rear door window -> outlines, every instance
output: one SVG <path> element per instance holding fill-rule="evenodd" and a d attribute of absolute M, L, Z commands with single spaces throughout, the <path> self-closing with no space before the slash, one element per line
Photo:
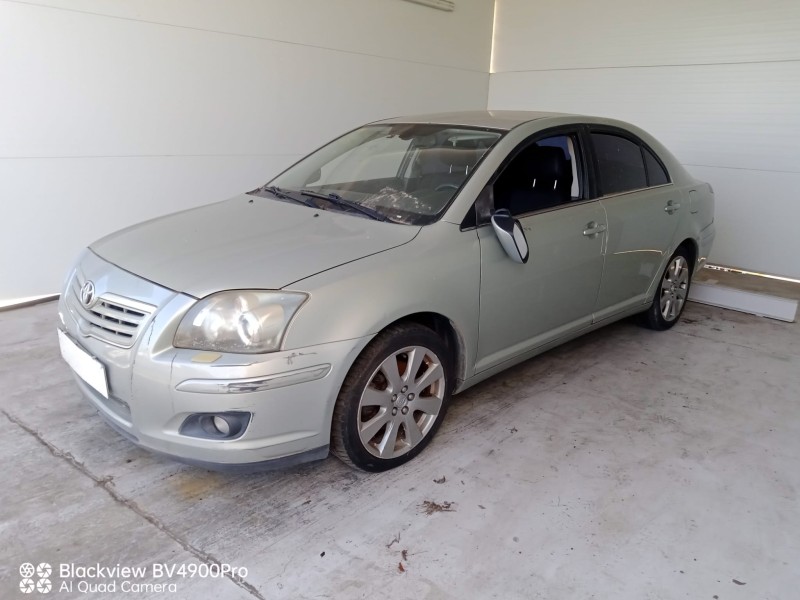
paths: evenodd
<path fill-rule="evenodd" d="M 596 155 L 599 172 L 599 183 L 602 195 L 610 195 L 640 189 L 647 187 L 647 176 L 643 156 L 639 144 L 619 135 L 603 133 L 592 133 L 591 136 Z"/>

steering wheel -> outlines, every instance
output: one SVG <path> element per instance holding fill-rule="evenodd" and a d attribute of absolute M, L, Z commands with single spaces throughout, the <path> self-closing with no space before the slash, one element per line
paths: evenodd
<path fill-rule="evenodd" d="M 445 183 L 439 185 L 435 187 L 435 191 L 442 191 L 449 188 L 449 189 L 458 190 L 459 186 L 457 184 L 451 183 Z"/>

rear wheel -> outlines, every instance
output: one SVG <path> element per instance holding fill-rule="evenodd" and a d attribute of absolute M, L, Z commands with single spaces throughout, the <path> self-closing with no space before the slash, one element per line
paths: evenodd
<path fill-rule="evenodd" d="M 367 471 L 381 471 L 390 469 L 409 461 L 425 448 L 442 422 L 446 411 L 451 389 L 450 362 L 446 345 L 436 333 L 424 326 L 414 323 L 406 323 L 387 328 L 372 341 L 355 362 L 344 382 L 334 409 L 331 440 L 333 453 L 347 464 Z"/>
<path fill-rule="evenodd" d="M 689 254 L 685 248 L 680 247 L 670 259 L 661 279 L 652 304 L 644 315 L 644 324 L 648 327 L 655 330 L 665 330 L 671 328 L 679 319 L 683 311 L 688 295 L 692 272 L 689 260 Z"/>

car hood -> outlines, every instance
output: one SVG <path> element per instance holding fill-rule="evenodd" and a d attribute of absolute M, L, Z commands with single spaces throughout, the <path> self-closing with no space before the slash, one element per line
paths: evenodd
<path fill-rule="evenodd" d="M 340 212 L 320 210 L 263 197 L 243 195 L 229 200 L 161 217 L 124 229 L 99 240 L 89 247 L 98 255 L 121 268 L 168 288 L 198 297 L 226 289 L 279 289 L 299 280 L 348 262 L 407 243 L 418 233 L 419 227 L 376 221 Z"/>

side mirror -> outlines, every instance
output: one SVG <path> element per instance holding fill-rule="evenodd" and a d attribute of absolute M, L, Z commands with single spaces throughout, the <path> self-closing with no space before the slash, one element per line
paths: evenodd
<path fill-rule="evenodd" d="M 498 239 L 506 253 L 513 261 L 520 263 L 526 263 L 529 255 L 529 249 L 527 241 L 520 222 L 512 216 L 510 212 L 506 209 L 498 209 L 493 215 L 491 220 L 494 231 Z"/>

